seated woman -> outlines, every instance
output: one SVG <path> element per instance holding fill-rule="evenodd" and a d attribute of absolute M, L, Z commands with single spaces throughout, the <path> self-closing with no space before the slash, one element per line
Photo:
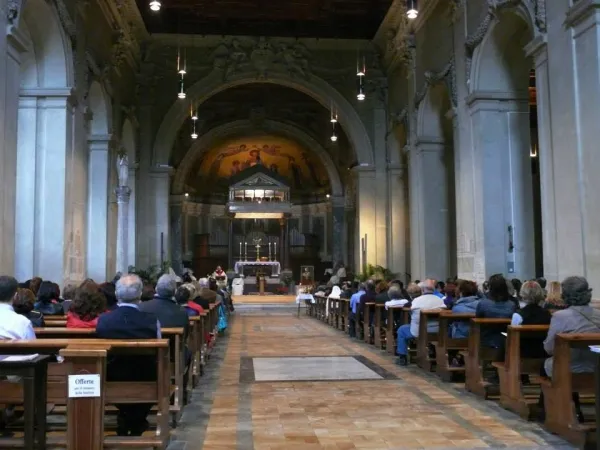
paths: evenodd
<path fill-rule="evenodd" d="M 556 281 L 553 281 L 549 283 L 544 304 L 544 308 L 548 310 L 552 314 L 557 311 L 565 309 L 569 306 L 565 304 L 565 303 L 562 297 L 562 290 L 560 282 Z"/>
<path fill-rule="evenodd" d="M 12 304 L 15 312 L 28 318 L 30 321 L 33 327 L 38 328 L 44 327 L 44 317 L 41 312 L 34 310 L 35 298 L 32 290 L 19 288 Z"/>
<path fill-rule="evenodd" d="M 175 298 L 176 302 L 184 308 L 188 316 L 197 316 L 204 311 L 204 308 L 192 300 L 196 295 L 196 290 L 192 283 L 186 283 L 178 288 L 175 294 Z"/>
<path fill-rule="evenodd" d="M 522 286 L 520 292 L 521 302 L 525 305 L 514 313 L 511 320 L 511 325 L 546 325 L 550 323 L 551 317 L 551 313 L 540 305 L 544 299 L 544 292 L 540 285 L 535 281 L 527 281 Z M 522 340 L 520 345 L 522 357 L 533 358 L 538 358 L 546 356 L 543 346 L 543 340 L 528 338 Z"/>
<path fill-rule="evenodd" d="M 502 274 L 495 274 L 490 277 L 489 282 L 489 291 L 486 298 L 482 299 L 478 304 L 476 308 L 476 318 L 503 318 L 510 319 L 515 311 L 516 307 L 516 303 L 510 295 L 507 281 Z M 501 334 L 504 329 L 490 327 L 486 327 L 481 330 L 481 344 L 487 347 L 498 348 L 503 348 L 505 337 Z"/>
<path fill-rule="evenodd" d="M 552 356 L 545 361 L 544 368 L 544 375 L 551 377 L 553 368 L 553 355 L 555 339 L 558 334 L 600 333 L 600 310 L 593 308 L 590 304 L 592 297 L 592 290 L 584 277 L 574 276 L 565 279 L 561 285 L 563 299 L 568 309 L 557 311 L 552 315 L 549 332 L 543 344 L 547 354 Z M 571 373 L 593 373 L 595 368 L 595 355 L 586 348 L 573 348 L 571 352 Z M 583 415 L 580 408 L 578 393 L 573 393 L 573 398 L 579 420 L 583 422 Z M 540 404 L 543 408 L 543 397 L 540 397 Z"/>
<path fill-rule="evenodd" d="M 115 289 L 115 284 L 111 282 L 111 283 L 106 282 L 99 285 L 98 289 L 104 296 L 106 300 L 106 311 L 113 311 L 118 307 Z"/>
<path fill-rule="evenodd" d="M 452 308 L 452 313 L 457 314 L 465 314 L 470 313 L 475 314 L 480 300 L 478 296 L 478 287 L 475 282 L 466 280 L 460 280 L 457 287 L 458 298 Z M 452 322 L 450 330 L 452 339 L 463 339 L 469 336 L 469 322 Z"/>
<path fill-rule="evenodd" d="M 60 293 L 58 286 L 51 282 L 47 281 L 43 281 L 40 285 L 37 296 L 37 301 L 34 306 L 34 309 L 45 315 L 64 315 L 64 311 L 63 306 L 59 303 Z"/>
<path fill-rule="evenodd" d="M 99 316 L 106 311 L 106 297 L 98 290 L 82 289 L 78 289 L 67 316 L 66 328 L 96 328 Z"/>

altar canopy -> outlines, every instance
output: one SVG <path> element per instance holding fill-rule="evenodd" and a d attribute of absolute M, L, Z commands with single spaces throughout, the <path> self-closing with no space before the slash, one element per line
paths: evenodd
<path fill-rule="evenodd" d="M 263 166 L 259 159 L 255 165 L 238 173 L 230 178 L 229 197 L 227 212 L 231 222 L 229 238 L 229 267 L 235 266 L 235 273 L 244 274 L 244 269 L 252 267 L 256 270 L 262 268 L 271 270 L 264 275 L 279 277 L 282 264 L 285 268 L 289 267 L 289 229 L 287 221 L 291 214 L 290 189 L 285 178 L 274 171 Z"/>

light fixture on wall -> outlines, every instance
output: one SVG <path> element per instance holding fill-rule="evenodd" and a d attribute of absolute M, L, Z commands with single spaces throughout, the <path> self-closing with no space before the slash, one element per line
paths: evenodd
<path fill-rule="evenodd" d="M 161 8 L 161 2 L 157 0 L 152 0 L 151 2 L 150 0 L 149 6 L 152 11 L 159 11 Z"/>
<path fill-rule="evenodd" d="M 184 54 L 184 60 L 182 64 L 181 59 L 181 52 L 178 46 L 177 63 L 177 71 L 180 76 L 179 86 L 178 99 L 186 99 L 185 84 L 185 80 L 184 80 L 186 73 L 186 59 Z"/>
<path fill-rule="evenodd" d="M 407 0 L 407 5 L 406 14 L 408 19 L 413 20 L 417 18 L 418 17 L 418 13 L 417 0 Z"/>

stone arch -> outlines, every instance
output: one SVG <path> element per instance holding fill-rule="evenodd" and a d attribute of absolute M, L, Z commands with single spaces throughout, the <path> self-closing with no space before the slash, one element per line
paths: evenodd
<path fill-rule="evenodd" d="M 522 280 L 536 277 L 542 270 L 541 224 L 536 225 L 537 217 L 541 217 L 540 204 L 538 196 L 539 182 L 534 183 L 530 154 L 532 130 L 530 126 L 530 75 L 534 63 L 526 53 L 525 48 L 540 30 L 538 22 L 527 7 L 521 6 L 497 8 L 494 18 L 490 20 L 480 43 L 474 51 L 470 75 L 470 95 L 467 100 L 471 117 L 474 154 L 481 155 L 478 170 L 485 174 L 484 181 L 486 187 L 475 195 L 476 213 L 482 214 L 481 225 L 477 225 L 475 236 L 475 246 L 481 249 L 479 256 L 484 276 L 493 273 L 507 273 Z"/>
<path fill-rule="evenodd" d="M 535 29 L 527 9 L 523 7 L 498 11 L 496 19 L 492 20 L 485 34 L 481 43 L 476 49 L 473 55 L 470 78 L 470 92 L 511 92 L 524 97 L 528 97 L 528 74 L 532 67 L 532 61 L 526 56 L 524 48 L 534 37 Z"/>
<path fill-rule="evenodd" d="M 43 0 L 27 0 L 20 22 L 20 29 L 29 41 L 29 49 L 23 56 L 21 67 L 21 88 L 28 88 L 42 87 L 47 88 L 65 88 L 73 85 L 73 66 L 71 44 L 62 27 L 55 11 L 51 4 Z"/>
<path fill-rule="evenodd" d="M 92 117 L 89 129 L 90 135 L 95 136 L 109 135 L 112 131 L 112 125 L 111 104 L 110 99 L 102 85 L 97 81 L 93 81 L 90 87 L 88 98 L 88 104 Z"/>
<path fill-rule="evenodd" d="M 135 130 L 131 121 L 127 117 L 123 124 L 121 135 L 121 144 L 127 155 L 129 160 L 129 164 L 132 165 L 136 162 L 136 149 Z"/>
<path fill-rule="evenodd" d="M 348 136 L 359 163 L 372 165 L 374 161 L 372 145 L 364 124 L 355 109 L 343 95 L 324 80 L 314 75 L 309 79 L 294 77 L 282 72 L 271 72 L 266 80 L 257 79 L 255 72 L 247 70 L 232 76 L 230 80 L 224 83 L 221 72 L 214 71 L 193 85 L 187 92 L 188 98 L 195 104 L 201 104 L 209 98 L 217 93 L 236 86 L 253 83 L 272 83 L 292 88 L 309 95 L 325 107 L 330 108 L 332 102 L 338 108 L 339 122 Z M 167 165 L 178 132 L 182 125 L 189 115 L 189 102 L 176 101 L 171 107 L 165 116 L 158 130 L 153 150 L 153 163 L 155 167 Z"/>
<path fill-rule="evenodd" d="M 187 177 L 204 152 L 210 149 L 217 139 L 221 139 L 232 136 L 256 131 L 256 126 L 251 120 L 240 120 L 214 128 L 200 137 L 189 150 L 175 173 L 172 188 L 173 194 L 182 194 Z M 325 149 L 313 138 L 298 127 L 285 123 L 272 120 L 266 120 L 261 123 L 260 130 L 277 134 L 294 139 L 317 155 L 327 171 L 333 196 L 343 196 L 343 186 L 335 164 Z"/>
<path fill-rule="evenodd" d="M 452 143 L 452 123 L 446 116 L 452 108 L 451 98 L 447 88 L 443 83 L 436 83 L 428 87 L 425 97 L 419 106 L 417 117 L 417 139 L 441 139 L 447 143 Z"/>
<path fill-rule="evenodd" d="M 52 4 L 43 0 L 28 0 L 21 10 L 18 22 L 8 28 L 7 32 L 21 43 L 20 91 L 14 92 L 18 99 L 16 152 L 17 156 L 16 173 L 16 207 L 15 220 L 16 228 L 14 240 L 15 252 L 15 274 L 20 279 L 26 279 L 36 275 L 62 283 L 66 273 L 83 273 L 83 249 L 76 232 L 67 231 L 72 220 L 72 204 L 69 186 L 73 176 L 72 165 L 72 112 L 69 102 L 73 80 L 73 66 L 71 44 L 63 29 L 57 12 Z M 20 2 L 16 2 L 14 13 L 19 11 Z"/>

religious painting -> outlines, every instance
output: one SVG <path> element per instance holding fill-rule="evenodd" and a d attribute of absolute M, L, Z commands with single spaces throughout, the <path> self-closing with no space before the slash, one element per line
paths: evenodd
<path fill-rule="evenodd" d="M 314 266 L 301 266 L 300 269 L 300 284 L 303 285 L 310 285 L 314 284 L 315 280 L 314 273 Z"/>
<path fill-rule="evenodd" d="M 288 184 L 292 189 L 306 191 L 313 191 L 328 187 L 328 177 L 325 169 L 317 157 L 312 153 L 295 142 L 284 138 L 266 135 L 257 137 L 232 139 L 205 154 L 200 164 L 199 174 L 203 180 L 204 186 L 213 188 L 220 185 L 228 185 L 229 178 L 259 164 L 288 180 Z"/>

